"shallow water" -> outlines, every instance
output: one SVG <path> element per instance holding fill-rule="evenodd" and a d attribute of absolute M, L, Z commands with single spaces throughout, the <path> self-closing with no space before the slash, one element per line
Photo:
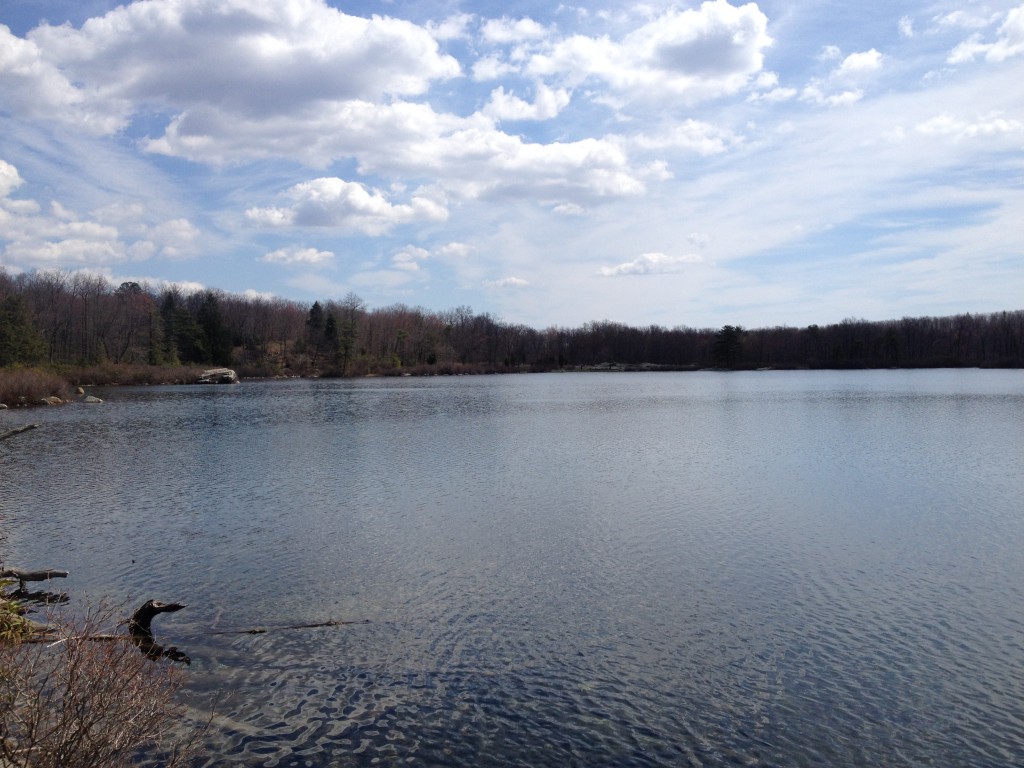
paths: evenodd
<path fill-rule="evenodd" d="M 0 556 L 21 567 L 68 567 L 73 606 L 89 594 L 135 605 L 151 597 L 190 605 L 153 623 L 159 638 L 189 652 L 191 701 L 199 715 L 219 695 L 207 764 L 298 765 L 663 765 L 1004 766 L 1024 763 L 1024 373 L 1011 370 L 558 375 L 247 383 L 234 387 L 120 388 L 97 392 L 107 403 L 0 414 L 0 428 L 38 420 L 44 427 L 0 444 Z M 212 632 L 330 620 L 369 622 L 251 635 Z"/>

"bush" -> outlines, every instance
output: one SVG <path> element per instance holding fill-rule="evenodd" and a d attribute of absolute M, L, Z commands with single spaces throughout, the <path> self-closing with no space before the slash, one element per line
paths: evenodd
<path fill-rule="evenodd" d="M 187 366 L 165 366 L 126 364 L 101 364 L 92 366 L 70 367 L 63 369 L 67 378 L 78 385 L 116 385 L 187 384 L 195 383 L 204 369 Z"/>
<path fill-rule="evenodd" d="M 0 368 L 0 402 L 9 406 L 29 404 L 38 404 L 44 397 L 55 396 L 64 399 L 68 396 L 69 386 L 66 380 L 58 374 L 39 368 L 10 367 L 12 368 Z"/>
<path fill-rule="evenodd" d="M 167 662 L 152 662 L 122 635 L 88 639 L 110 623 L 110 611 L 91 611 L 80 627 L 58 622 L 50 625 L 56 634 L 46 642 L 0 642 L 0 764 L 6 768 L 116 768 L 138 763 L 140 755 L 158 755 L 161 766 L 184 766 L 196 750 L 199 731 L 181 743 L 176 740 L 184 709 L 174 698 L 184 681 L 183 672 Z"/>

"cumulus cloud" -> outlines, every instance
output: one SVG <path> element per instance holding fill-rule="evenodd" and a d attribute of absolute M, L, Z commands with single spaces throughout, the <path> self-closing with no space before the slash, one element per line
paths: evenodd
<path fill-rule="evenodd" d="M 348 15 L 319 0 L 293 0 L 288 4 L 271 0 L 162 0 L 121 6 L 103 16 L 90 19 L 80 28 L 42 25 L 31 32 L 31 41 L 46 53 L 46 57 L 75 81 L 103 87 L 104 94 L 173 108 L 203 103 L 223 107 L 243 115 L 283 114 L 299 103 L 421 94 L 436 79 L 457 76 L 460 68 L 454 59 L 439 52 L 436 41 L 427 30 L 406 21 L 377 16 L 367 19 Z"/>
<path fill-rule="evenodd" d="M 544 26 L 529 18 L 523 18 L 515 20 L 505 17 L 499 19 L 492 19 L 487 21 L 482 25 L 481 32 L 482 38 L 489 43 L 500 44 L 516 43 L 545 38 L 549 33 Z"/>
<path fill-rule="evenodd" d="M 386 17 L 358 18 L 331 8 L 322 0 L 224 0 L 155 0 L 122 6 L 76 27 L 40 25 L 22 40 L 4 28 L 0 56 L 0 100 L 19 115 L 71 122 L 94 132 L 112 133 L 138 117 L 152 125 L 137 145 L 146 151 L 221 166 L 283 157 L 322 170 L 341 160 L 354 159 L 359 173 L 435 179 L 435 186 L 456 197 L 530 195 L 545 204 L 572 204 L 643 192 L 645 171 L 633 169 L 621 143 L 608 137 L 539 144 L 501 131 L 495 125 L 506 120 L 550 120 L 570 103 L 571 87 L 535 78 L 531 101 L 504 85 L 495 89 L 480 113 L 465 116 L 437 111 L 423 96 L 436 83 L 461 75 L 459 62 L 439 49 L 437 40 L 470 31 L 474 19 L 463 14 L 428 27 Z M 759 46 L 768 43 L 753 5 L 737 9 L 720 0 L 697 11 L 670 14 L 674 32 L 667 36 L 649 24 L 641 38 L 620 44 L 605 74 L 624 87 L 637 80 L 675 78 L 730 80 L 736 72 L 722 73 L 722 62 L 738 62 L 741 69 L 760 66 Z M 337 200 L 332 214 L 323 210 L 318 221 L 378 233 L 391 221 L 440 220 L 444 202 L 432 195 L 386 210 L 375 193 L 360 201 L 358 189 L 349 189 L 346 204 Z M 487 21 L 474 30 L 488 44 L 550 46 L 554 31 L 528 19 Z M 250 219 L 263 226 L 316 225 L 315 204 L 310 200 L 304 209 L 280 206 L 251 210 Z M 499 59 L 481 59 L 474 68 L 474 77 L 497 76 L 507 71 Z M 751 55 L 728 54 L 702 64 L 701 45 L 717 52 L 720 42 Z M 615 70 L 623 56 L 637 74 L 620 79 Z M 693 62 L 682 61 L 693 46 Z M 367 206 L 380 211 L 362 216 Z"/>
<path fill-rule="evenodd" d="M 8 27 L 0 24 L 0 96 L 7 109 L 31 118 L 56 119 L 71 123 L 87 133 L 99 135 L 113 132 L 124 126 L 130 111 L 128 102 L 103 93 L 99 82 L 86 87 L 75 87 L 57 62 L 52 61 L 52 53 L 31 39 L 23 39 L 13 35 Z"/>
<path fill-rule="evenodd" d="M 570 103 L 571 95 L 569 91 L 564 89 L 553 90 L 542 83 L 537 83 L 534 100 L 532 104 L 499 87 L 492 92 L 489 102 L 481 112 L 497 121 L 506 120 L 548 120 L 554 118 Z"/>
<path fill-rule="evenodd" d="M 780 87 L 778 74 L 773 72 L 761 72 L 753 83 L 754 92 L 747 97 L 747 101 L 771 104 L 784 102 L 795 98 L 799 92 L 793 87 Z"/>
<path fill-rule="evenodd" d="M 835 76 L 841 78 L 859 77 L 864 74 L 874 72 L 881 68 L 883 58 L 881 53 L 873 48 L 867 51 L 851 54 L 845 58 L 835 72 Z"/>
<path fill-rule="evenodd" d="M 611 267 L 604 267 L 599 270 L 600 275 L 610 277 L 614 276 L 659 274 L 679 272 L 688 265 L 702 261 L 701 256 L 694 254 L 689 254 L 678 256 L 672 256 L 659 252 L 652 252 L 643 254 L 631 261 L 622 263 Z"/>
<path fill-rule="evenodd" d="M 259 291 L 250 288 L 242 291 L 241 294 L 244 298 L 255 301 L 272 302 L 278 298 L 274 293 Z"/>
<path fill-rule="evenodd" d="M 332 251 L 324 251 L 313 248 L 288 247 L 269 252 L 260 258 L 260 262 L 288 265 L 318 265 L 331 261 L 336 257 Z"/>
<path fill-rule="evenodd" d="M 1024 5 L 1009 11 L 999 29 L 994 42 L 986 43 L 980 33 L 973 35 L 954 49 L 948 57 L 948 62 L 952 64 L 966 63 L 980 57 L 990 62 L 1000 62 L 1012 57 L 1024 54 Z"/>
<path fill-rule="evenodd" d="M 554 44 L 550 51 L 534 54 L 527 67 L 527 73 L 539 76 L 560 76 L 572 85 L 592 79 L 603 80 L 625 96 L 677 95 L 692 101 L 738 92 L 761 69 L 765 50 L 773 43 L 767 32 L 767 18 L 753 2 L 737 8 L 722 0 L 701 3 L 699 9 L 677 10 L 673 8 L 627 35 L 619 43 L 607 37 L 597 38 L 575 35 Z"/>
<path fill-rule="evenodd" d="M 491 54 L 478 59 L 472 66 L 472 76 L 475 81 L 481 82 L 499 79 L 504 76 L 518 71 L 518 67 L 504 59 L 500 56 L 495 54 Z"/>
<path fill-rule="evenodd" d="M 866 51 L 849 54 L 825 78 L 813 78 L 800 92 L 800 100 L 825 106 L 846 106 L 861 100 L 864 95 L 864 87 L 882 67 L 884 62 L 884 56 L 874 48 Z M 841 51 L 835 46 L 827 46 L 821 60 L 833 60 L 842 57 Z"/>
<path fill-rule="evenodd" d="M 0 159 L 0 203 L 2 203 L 2 199 L 8 197 L 12 191 L 24 183 L 16 167 Z"/>
<path fill-rule="evenodd" d="M 401 249 L 392 256 L 392 266 L 396 269 L 411 272 L 416 272 L 420 270 L 420 265 L 430 257 L 430 252 L 425 249 L 415 246 L 410 245 Z"/>
<path fill-rule="evenodd" d="M 475 18 L 471 13 L 457 13 L 439 22 L 428 22 L 426 28 L 435 39 L 444 41 L 469 37 L 468 27 Z"/>
<path fill-rule="evenodd" d="M 452 259 L 461 260 L 467 258 L 473 250 L 468 244 L 457 242 L 451 242 L 437 249 L 435 255 L 443 259 Z"/>
<path fill-rule="evenodd" d="M 346 181 L 336 177 L 324 177 L 295 185 L 286 194 L 295 202 L 287 207 L 250 208 L 246 212 L 247 218 L 255 224 L 264 227 L 326 227 L 348 229 L 370 235 L 382 235 L 396 225 L 413 221 L 443 221 L 448 215 L 444 203 L 425 195 L 414 195 L 408 204 L 392 204 L 381 191 L 368 189 L 360 183 Z"/>

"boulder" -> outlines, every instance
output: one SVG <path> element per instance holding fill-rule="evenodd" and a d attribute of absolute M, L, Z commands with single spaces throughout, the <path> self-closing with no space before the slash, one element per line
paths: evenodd
<path fill-rule="evenodd" d="M 104 402 L 103 400 L 97 397 L 90 395 L 82 398 L 81 402 L 88 404 L 99 404 Z"/>

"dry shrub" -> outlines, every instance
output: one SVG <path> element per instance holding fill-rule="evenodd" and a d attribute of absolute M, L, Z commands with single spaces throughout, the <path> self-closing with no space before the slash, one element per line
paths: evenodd
<path fill-rule="evenodd" d="M 0 402 L 10 406 L 26 404 L 37 404 L 45 397 L 54 396 L 66 398 L 69 388 L 67 381 L 61 376 L 53 372 L 38 368 L 9 367 L 11 368 L 0 368 Z"/>
<path fill-rule="evenodd" d="M 204 369 L 191 366 L 167 366 L 105 363 L 90 366 L 68 367 L 64 369 L 69 380 L 82 385 L 119 385 L 134 386 L 143 385 L 195 383 Z"/>
<path fill-rule="evenodd" d="M 46 642 L 0 643 L 0 767 L 9 768 L 116 768 L 138 763 L 141 755 L 157 758 L 162 766 L 186 765 L 198 745 L 199 729 L 183 739 L 179 731 L 185 711 L 175 698 L 184 681 L 184 672 L 167 661 L 152 661 L 122 635 L 90 639 L 111 623 L 109 610 L 91 611 L 80 627 L 54 623 L 55 638 Z"/>

